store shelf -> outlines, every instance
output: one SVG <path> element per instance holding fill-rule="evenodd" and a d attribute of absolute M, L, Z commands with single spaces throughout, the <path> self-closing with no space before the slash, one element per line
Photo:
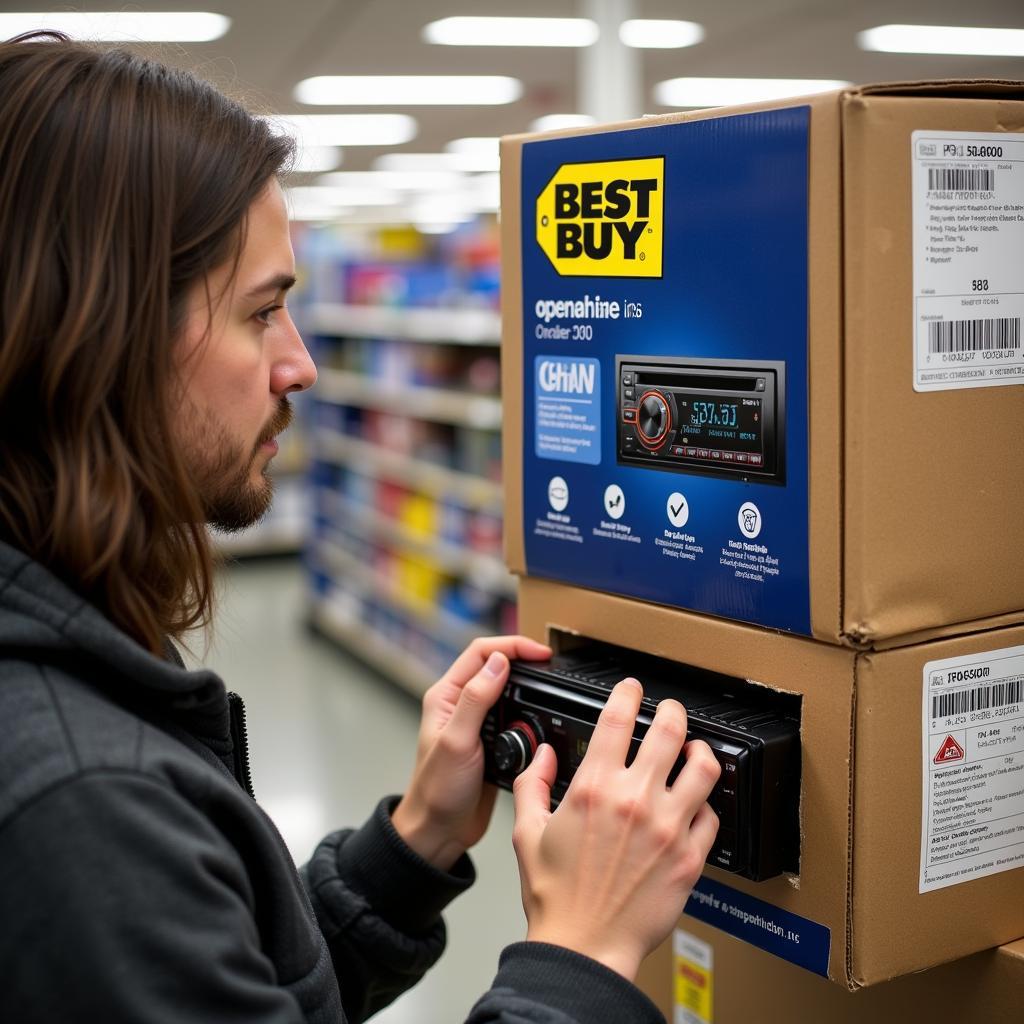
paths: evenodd
<path fill-rule="evenodd" d="M 476 586 L 489 592 L 513 599 L 516 595 L 516 582 L 499 557 L 459 547 L 435 536 L 426 537 L 413 531 L 400 522 L 380 515 L 377 510 L 362 503 L 349 500 L 330 490 L 326 496 L 331 513 L 361 535 L 414 556 L 429 559 L 450 575 L 463 577 Z"/>
<path fill-rule="evenodd" d="M 423 667 L 422 662 L 395 645 L 392 639 L 377 633 L 361 621 L 354 622 L 334 607 L 329 599 L 317 599 L 312 602 L 308 618 L 312 626 L 382 672 L 417 697 L 422 696 L 435 680 Z"/>
<path fill-rule="evenodd" d="M 319 400 L 473 428 L 495 430 L 500 429 L 502 416 L 500 398 L 476 395 L 467 392 L 419 386 L 399 386 L 350 372 L 325 368 L 319 372 L 316 396 Z"/>
<path fill-rule="evenodd" d="M 469 309 L 399 308 L 320 303 L 310 306 L 303 319 L 304 326 L 311 333 L 348 337 L 385 338 L 392 340 L 468 345 L 497 346 L 500 342 L 500 314 L 491 310 Z"/>
<path fill-rule="evenodd" d="M 463 648 L 482 632 L 481 627 L 454 616 L 436 607 L 413 599 L 400 588 L 378 574 L 363 562 L 329 539 L 322 539 L 314 545 L 314 555 L 322 564 L 345 581 L 389 604 L 437 638 L 456 648 Z"/>
<path fill-rule="evenodd" d="M 439 466 L 419 460 L 343 434 L 337 431 L 321 427 L 315 431 L 316 455 L 322 460 L 350 468 L 368 476 L 387 479 L 438 498 L 449 498 L 469 507 L 501 514 L 503 498 L 501 485 L 485 478 Z"/>

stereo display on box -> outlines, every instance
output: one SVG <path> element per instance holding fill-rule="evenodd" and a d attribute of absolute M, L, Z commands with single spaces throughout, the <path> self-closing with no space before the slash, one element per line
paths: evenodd
<path fill-rule="evenodd" d="M 618 463 L 779 484 L 785 484 L 784 431 L 785 363 L 777 361 L 744 361 L 619 355 L 616 360 Z"/>

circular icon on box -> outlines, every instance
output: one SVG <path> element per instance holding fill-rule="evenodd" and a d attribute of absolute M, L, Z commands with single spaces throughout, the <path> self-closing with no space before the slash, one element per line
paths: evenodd
<path fill-rule="evenodd" d="M 739 527 L 744 536 L 750 539 L 756 538 L 762 530 L 762 519 L 760 511 L 752 502 L 746 502 L 739 508 L 738 519 Z"/>
<path fill-rule="evenodd" d="M 549 503 L 554 511 L 559 512 L 563 511 L 567 507 L 569 500 L 569 490 L 566 481 L 561 476 L 555 476 L 549 481 L 548 488 L 548 497 Z"/>
<path fill-rule="evenodd" d="M 606 489 L 604 493 L 604 505 L 606 513 L 613 519 L 618 520 L 624 514 L 625 508 L 625 497 L 622 488 L 616 484 L 611 484 Z"/>
<path fill-rule="evenodd" d="M 666 507 L 667 516 L 672 525 L 678 528 L 683 527 L 688 520 L 689 514 L 689 507 L 686 498 L 679 492 L 673 492 L 668 499 Z"/>

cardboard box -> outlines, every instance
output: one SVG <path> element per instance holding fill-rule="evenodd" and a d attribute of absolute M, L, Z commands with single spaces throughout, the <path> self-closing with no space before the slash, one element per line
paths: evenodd
<path fill-rule="evenodd" d="M 506 558 L 512 570 L 859 647 L 934 631 L 957 634 L 962 623 L 1021 621 L 1024 602 L 1024 547 L 1017 542 L 1024 487 L 1019 441 L 1024 427 L 1024 355 L 1020 334 L 1024 291 L 1024 83 L 935 82 L 864 87 L 792 101 L 660 116 L 580 131 L 509 137 L 502 141 L 502 293 Z M 639 365 L 649 411 L 623 381 Z"/>
<path fill-rule="evenodd" d="M 1020 1019 L 1024 989 L 1024 939 L 944 965 L 851 993 L 705 925 L 684 917 L 676 934 L 647 959 L 638 983 L 666 1015 L 666 1020 L 680 1024 L 790 1024 L 797 1022 L 840 1024 L 905 1024 L 910 1020 L 958 1021 L 962 1024 L 989 1024 Z"/>
<path fill-rule="evenodd" d="M 581 637 L 619 645 L 801 695 L 800 872 L 755 883 L 709 866 L 688 906 L 688 913 L 849 988 L 874 984 L 1004 943 L 1024 934 L 1024 625 L 865 652 L 527 577 L 520 586 L 520 626 L 524 633 L 564 649 Z"/>

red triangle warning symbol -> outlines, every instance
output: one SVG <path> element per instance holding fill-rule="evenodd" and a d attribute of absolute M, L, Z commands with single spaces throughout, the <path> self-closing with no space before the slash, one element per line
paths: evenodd
<path fill-rule="evenodd" d="M 940 747 L 933 759 L 933 763 L 940 764 L 960 760 L 965 757 L 965 753 L 962 747 L 951 735 L 947 735 L 945 740 Z"/>

